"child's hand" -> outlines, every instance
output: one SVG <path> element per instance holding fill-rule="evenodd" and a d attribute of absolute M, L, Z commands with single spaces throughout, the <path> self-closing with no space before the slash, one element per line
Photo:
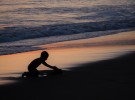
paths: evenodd
<path fill-rule="evenodd" d="M 55 66 L 53 66 L 54 71 L 55 70 L 57 70 L 59 69 Z"/>
<path fill-rule="evenodd" d="M 55 66 L 53 66 L 54 68 L 54 73 L 57 74 L 61 74 L 62 72 L 63 71 Z"/>
<path fill-rule="evenodd" d="M 56 71 L 61 71 L 61 69 L 60 69 L 55 66 L 53 66 L 53 69 Z"/>

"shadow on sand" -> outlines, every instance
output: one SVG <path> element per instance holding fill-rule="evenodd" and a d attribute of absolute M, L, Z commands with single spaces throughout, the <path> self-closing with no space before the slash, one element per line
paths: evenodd
<path fill-rule="evenodd" d="M 34 100 L 85 100 L 134 100 L 135 82 L 135 56 L 135 52 L 132 52 L 132 53 L 113 59 L 101 61 L 93 63 L 89 63 L 80 65 L 76 67 L 72 68 L 68 71 L 64 71 L 63 75 L 58 75 L 54 76 L 30 79 L 26 78 L 27 79 L 17 79 L 17 82 L 13 84 L 6 85 L 0 86 L 0 99 L 3 100 L 29 100 L 27 99 Z"/>

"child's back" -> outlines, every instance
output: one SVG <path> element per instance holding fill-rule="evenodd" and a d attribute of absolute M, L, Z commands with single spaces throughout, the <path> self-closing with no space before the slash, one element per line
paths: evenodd
<path fill-rule="evenodd" d="M 34 60 L 28 65 L 28 69 L 29 71 L 32 70 L 36 69 L 43 61 L 39 58 L 38 58 Z"/>

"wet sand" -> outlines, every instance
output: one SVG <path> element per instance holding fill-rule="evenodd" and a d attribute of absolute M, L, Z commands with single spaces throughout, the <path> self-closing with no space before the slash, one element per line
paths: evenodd
<path fill-rule="evenodd" d="M 50 57 L 47 62 L 56 65 L 64 70 L 62 75 L 56 75 L 47 77 L 33 78 L 29 78 L 23 79 L 19 77 L 12 77 L 7 75 L 6 78 L 4 75 L 3 79 L 8 80 L 14 81 L 13 83 L 0 85 L 0 100 L 25 100 L 29 99 L 34 100 L 44 100 L 42 99 L 52 100 L 56 99 L 63 100 L 68 100 L 72 99 L 79 100 L 134 100 L 135 82 L 135 61 L 134 63 L 135 55 L 135 46 L 130 44 L 126 42 L 123 42 L 119 41 L 117 45 L 111 45 L 107 45 L 105 42 L 101 41 L 101 38 L 105 41 L 105 38 L 109 39 L 109 36 L 97 38 L 91 43 L 104 43 L 100 46 L 96 45 L 90 45 L 91 40 L 88 39 L 84 40 L 79 40 L 67 42 L 67 44 L 71 48 L 63 47 L 64 42 L 50 45 L 47 50 L 50 53 Z M 14 73 L 18 71 L 18 75 L 22 75 L 19 73 L 25 71 L 27 67 L 21 66 L 23 67 L 16 67 L 24 64 L 26 66 L 33 58 L 38 57 L 41 51 L 34 51 L 30 52 L 15 54 L 11 55 L 1 56 L 1 60 L 4 56 L 7 62 L 7 67 L 12 64 L 16 66 L 14 70 Z M 76 48 L 72 45 L 82 43 L 83 45 Z M 128 38 L 122 38 L 123 34 L 119 37 L 124 41 Z M 120 34 L 114 35 L 114 39 L 116 39 Z M 15 58 L 19 60 L 15 63 L 13 63 L 14 59 Z M 3 66 L 5 63 L 0 62 Z M 89 43 L 89 46 L 83 44 L 86 44 Z M 7 69 L 5 68 L 3 71 Z M 9 67 L 9 71 L 11 71 Z M 26 62 L 25 63 L 20 62 Z M 134 39 L 129 39 L 132 40 Z"/>

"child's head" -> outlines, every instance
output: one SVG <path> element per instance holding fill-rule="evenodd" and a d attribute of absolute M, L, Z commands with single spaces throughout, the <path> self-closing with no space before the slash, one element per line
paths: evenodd
<path fill-rule="evenodd" d="M 49 56 L 48 52 L 44 51 L 41 53 L 41 58 L 45 60 L 47 60 L 48 56 Z"/>

